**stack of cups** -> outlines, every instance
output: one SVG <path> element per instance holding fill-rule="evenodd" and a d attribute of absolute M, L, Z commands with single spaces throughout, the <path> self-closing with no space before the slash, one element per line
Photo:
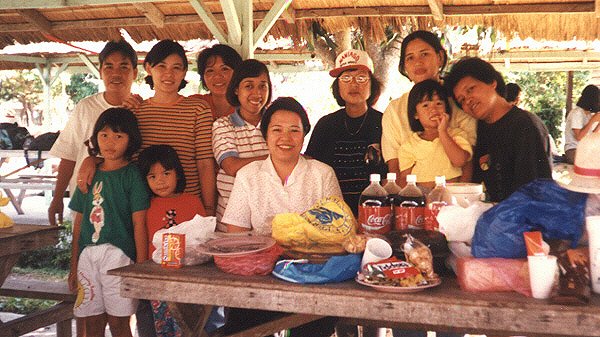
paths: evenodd
<path fill-rule="evenodd" d="M 586 219 L 586 226 L 588 234 L 589 245 L 590 271 L 591 281 L 593 292 L 600 293 L 600 216 L 587 216 Z"/>

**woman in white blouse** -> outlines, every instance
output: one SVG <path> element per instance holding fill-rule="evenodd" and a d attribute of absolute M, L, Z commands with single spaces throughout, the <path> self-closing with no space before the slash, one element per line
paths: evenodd
<path fill-rule="evenodd" d="M 227 224 L 227 232 L 236 232 L 254 230 L 257 234 L 270 235 L 271 231 L 270 220 L 275 214 L 293 212 L 304 212 L 321 198 L 333 195 L 341 197 L 341 191 L 333 169 L 329 166 L 318 161 L 301 156 L 304 138 L 311 128 L 306 112 L 300 103 L 290 97 L 281 97 L 274 101 L 263 114 L 260 127 L 267 144 L 269 155 L 268 159 L 252 162 L 239 170 L 222 222 Z"/>

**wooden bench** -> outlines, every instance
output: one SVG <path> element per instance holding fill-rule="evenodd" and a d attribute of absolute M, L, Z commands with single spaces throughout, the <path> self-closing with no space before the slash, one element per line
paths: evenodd
<path fill-rule="evenodd" d="M 10 200 L 18 214 L 24 214 L 22 207 L 23 200 L 26 196 L 27 190 L 33 190 L 54 191 L 56 184 L 56 178 L 52 176 L 48 176 L 42 175 L 38 176 L 34 175 L 26 175 L 15 178 L 0 178 L 0 187 Z M 19 190 L 18 194 L 15 195 L 11 190 Z"/>
<path fill-rule="evenodd" d="M 73 305 L 77 296 L 70 292 L 65 282 L 53 282 L 34 280 L 9 280 L 5 281 L 0 290 L 0 296 L 39 299 L 59 301 L 59 303 L 50 308 L 33 313 L 7 322 L 1 323 L 0 337 L 8 337 L 19 336 L 49 325 L 56 324 L 57 337 L 71 337 L 72 333 Z"/>

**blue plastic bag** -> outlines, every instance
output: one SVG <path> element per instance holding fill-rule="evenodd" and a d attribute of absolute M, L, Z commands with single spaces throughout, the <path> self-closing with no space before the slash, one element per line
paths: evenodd
<path fill-rule="evenodd" d="M 472 256 L 479 258 L 497 257 L 504 258 L 522 258 L 527 256 L 523 235 L 524 232 L 533 231 L 541 231 L 544 239 L 557 239 L 570 240 L 573 247 L 577 244 L 583 233 L 584 225 L 584 217 L 587 194 L 573 192 L 562 188 L 552 180 L 539 179 L 523 186 L 506 199 L 484 213 L 478 220 L 472 242 Z"/>
<path fill-rule="evenodd" d="M 325 264 L 316 264 L 308 263 L 308 260 L 281 260 L 277 262 L 272 273 L 275 276 L 286 281 L 297 283 L 329 283 L 340 282 L 354 278 L 359 270 L 362 257 L 359 253 L 340 256 L 332 256 Z"/>

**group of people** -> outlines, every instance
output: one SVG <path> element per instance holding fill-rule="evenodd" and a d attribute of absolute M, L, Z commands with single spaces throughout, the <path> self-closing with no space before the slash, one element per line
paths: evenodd
<path fill-rule="evenodd" d="M 382 90 L 369 55 L 363 51 L 349 49 L 337 56 L 331 90 L 341 109 L 318 120 L 303 156 L 302 147 L 312 125 L 303 106 L 292 97 L 279 97 L 272 102 L 272 84 L 267 66 L 256 60 L 242 60 L 237 51 L 223 44 L 203 50 L 197 58 L 202 85 L 210 94 L 182 96 L 188 64 L 183 47 L 170 39 L 158 42 L 144 58 L 145 80 L 155 93 L 146 101 L 130 94 L 131 86 L 137 75 L 137 55 L 125 41 L 109 42 L 100 54 L 100 74 L 107 90 L 79 102 L 50 153 L 60 158 L 55 194 L 48 211 L 50 223 L 62 222 L 63 195 L 69 185 L 72 196 L 69 208 L 74 212 L 73 251 L 69 285 L 81 295 L 74 312 L 87 336 L 102 336 L 107 323 L 115 336 L 129 336 L 129 316 L 137 312 L 138 328 L 141 336 L 175 336 L 181 333 L 165 302 L 135 301 L 119 297 L 119 278 L 106 275 L 106 270 L 149 259 L 153 250 L 152 239 L 154 232 L 191 219 L 194 215 L 217 216 L 217 230 L 228 232 L 250 231 L 270 236 L 272 215 L 304 211 L 321 198 L 334 195 L 342 197 L 357 216 L 359 194 L 367 186 L 370 173 L 396 172 L 402 185 L 407 174 L 416 174 L 420 186 L 431 188 L 436 175 L 445 175 L 448 180 L 484 182 L 491 201 L 501 201 L 529 180 L 551 177 L 548 134 L 540 118 L 506 101 L 504 79 L 490 64 L 476 57 L 459 60 L 444 79 L 442 75 L 448 57 L 437 36 L 427 31 L 415 31 L 402 41 L 399 71 L 415 84 L 411 91 L 392 101 L 383 114 L 373 108 Z M 325 318 L 292 330 L 292 336 L 331 336 L 336 320 Z M 222 308 L 212 313 L 206 330 L 211 331 L 224 324 Z M 358 335 L 356 326 L 336 326 L 338 336 Z M 425 332 L 396 330 L 395 336 L 425 336 Z M 232 311 L 228 322 L 233 322 L 253 313 Z M 382 335 L 382 329 L 365 327 L 362 336 Z"/>

